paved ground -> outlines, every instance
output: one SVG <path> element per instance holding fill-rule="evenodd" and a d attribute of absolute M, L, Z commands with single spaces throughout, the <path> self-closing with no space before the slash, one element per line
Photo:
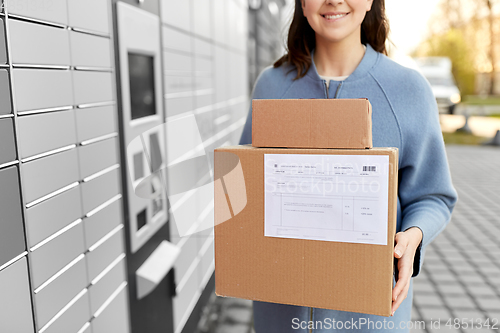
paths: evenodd
<path fill-rule="evenodd" d="M 454 184 L 459 194 L 459 200 L 449 225 L 427 249 L 422 272 L 414 279 L 414 303 L 412 321 L 425 320 L 425 329 L 412 329 L 412 333 L 425 332 L 429 333 L 443 331 L 468 333 L 469 332 L 500 332 L 500 151 L 500 147 L 456 146 L 448 146 L 447 151 Z M 235 299 L 226 299 L 214 296 L 199 327 L 199 333 L 253 333 L 251 301 Z M 440 319 L 440 329 L 436 328 L 436 321 Z M 488 320 L 489 328 L 484 326 Z M 471 330 L 471 319 L 474 326 Z M 479 328 L 479 321 L 483 327 Z M 434 324 L 431 329 L 431 320 Z"/>

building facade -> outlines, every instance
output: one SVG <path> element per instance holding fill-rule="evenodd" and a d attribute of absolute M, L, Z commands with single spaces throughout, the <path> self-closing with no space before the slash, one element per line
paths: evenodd
<path fill-rule="evenodd" d="M 148 173 L 165 178 L 169 188 L 177 182 L 191 182 L 191 175 L 200 181 L 192 184 L 192 189 L 210 183 L 213 148 L 227 144 L 237 144 L 245 121 L 249 103 L 247 45 L 248 3 L 243 0 L 146 0 L 142 1 L 66 0 L 40 1 L 6 0 L 1 3 L 0 22 L 0 332 L 86 332 L 192 332 L 214 285 L 213 234 L 210 229 L 182 236 L 165 194 L 139 199 L 138 186 Z M 181 174 L 169 174 L 167 161 L 173 162 L 179 148 L 205 151 L 209 166 Z M 192 224 L 214 215 L 209 203 L 199 201 L 189 190 L 180 197 L 191 207 Z M 153 132 L 159 126 L 180 119 L 194 119 L 196 125 L 176 136 L 164 131 Z M 149 135 L 141 153 L 129 153 L 134 139 L 145 137 Z M 154 267 L 164 268 L 152 272 L 147 269 L 158 256 L 166 259 Z M 190 136 L 196 144 L 190 147 L 182 143 Z M 172 252 L 172 263 L 165 263 Z"/>

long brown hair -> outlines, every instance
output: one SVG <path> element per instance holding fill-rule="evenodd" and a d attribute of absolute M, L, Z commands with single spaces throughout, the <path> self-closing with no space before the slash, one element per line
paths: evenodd
<path fill-rule="evenodd" d="M 279 67 L 286 63 L 293 65 L 297 70 L 297 75 L 295 80 L 305 76 L 312 64 L 311 56 L 311 52 L 315 47 L 315 33 L 309 24 L 306 17 L 303 14 L 301 0 L 295 0 L 295 8 L 294 15 L 289 30 L 287 44 L 288 53 L 283 56 L 274 63 L 274 67 Z M 385 14 L 385 0 L 373 0 L 371 11 L 367 12 L 361 26 L 361 43 L 371 45 L 374 50 L 387 55 L 385 44 L 389 31 L 389 24 Z"/>

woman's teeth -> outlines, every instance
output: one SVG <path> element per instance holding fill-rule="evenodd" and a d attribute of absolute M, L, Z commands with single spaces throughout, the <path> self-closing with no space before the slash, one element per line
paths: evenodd
<path fill-rule="evenodd" d="M 342 13 L 344 14 L 330 15 L 325 15 L 323 16 L 327 19 L 335 19 L 343 17 L 347 15 L 347 13 Z"/>

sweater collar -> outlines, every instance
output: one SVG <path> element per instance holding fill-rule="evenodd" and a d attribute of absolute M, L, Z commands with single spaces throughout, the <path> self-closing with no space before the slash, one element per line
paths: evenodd
<path fill-rule="evenodd" d="M 364 77 L 375 64 L 378 58 L 379 53 L 372 48 L 370 44 L 367 44 L 365 53 L 361 61 L 356 68 L 354 72 L 350 74 L 346 81 L 352 81 Z M 306 75 L 307 76 L 314 80 L 322 80 L 318 74 L 316 66 L 314 62 L 314 49 L 311 52 L 311 66 L 309 70 Z"/>

